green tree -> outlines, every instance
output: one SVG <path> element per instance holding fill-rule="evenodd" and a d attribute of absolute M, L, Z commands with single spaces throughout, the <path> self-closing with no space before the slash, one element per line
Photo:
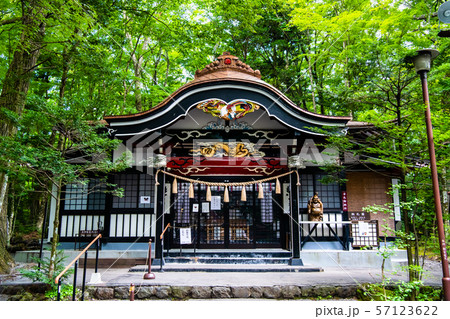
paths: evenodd
<path fill-rule="evenodd" d="M 347 102 L 354 115 L 354 120 L 368 123 L 365 130 L 368 135 L 355 135 L 347 137 L 344 143 L 341 137 L 336 138 L 342 142 L 332 141 L 336 147 L 345 145 L 345 151 L 351 150 L 360 156 L 360 164 L 370 167 L 374 165 L 387 167 L 392 170 L 398 170 L 401 183 L 402 220 L 404 228 L 404 239 L 407 244 L 407 248 L 410 282 L 416 281 L 421 274 L 417 271 L 419 264 L 419 255 L 423 239 L 427 237 L 433 227 L 434 215 L 430 184 L 429 168 L 419 163 L 427 163 L 428 158 L 422 100 L 420 84 L 411 64 L 405 63 L 405 57 L 414 54 L 416 50 L 431 46 L 437 37 L 430 32 L 436 29 L 436 22 L 431 19 L 424 20 L 415 18 L 420 14 L 430 17 L 432 13 L 424 3 L 418 2 L 415 7 L 405 7 L 401 1 L 388 1 L 380 4 L 372 3 L 370 8 L 370 19 L 362 17 L 361 22 L 365 28 L 353 31 L 360 36 L 360 40 L 346 47 L 354 54 L 348 61 L 365 61 L 362 67 L 353 68 L 348 64 L 350 74 L 362 73 L 355 77 L 351 84 L 346 87 L 343 102 Z M 448 126 L 448 112 L 436 103 L 437 114 L 441 121 L 435 121 L 436 127 L 439 165 L 443 168 L 448 164 L 447 153 L 448 134 L 441 134 L 442 128 Z M 419 198 L 423 204 L 409 205 L 415 198 Z M 433 101 L 440 96 L 438 86 Z M 441 61 L 437 59 L 434 64 L 439 65 Z"/>
<path fill-rule="evenodd" d="M 6 54 L 2 54 L 2 58 L 7 62 L 8 68 L 0 70 L 5 73 L 1 81 L 2 88 L 0 96 L 0 138 L 14 138 L 17 132 L 17 122 L 23 113 L 31 82 L 35 71 L 45 61 L 39 61 L 42 51 L 51 48 L 54 44 L 67 40 L 66 34 L 74 35 L 74 29 L 87 24 L 81 7 L 77 4 L 73 5 L 57 0 L 24 0 L 11 2 L 2 12 L 4 17 L 0 22 L 1 36 L 10 40 L 1 47 Z M 8 234 L 6 224 L 8 216 L 7 202 L 8 194 L 8 171 L 14 163 L 4 162 L 0 172 L 0 254 L 1 270 L 7 270 L 10 260 L 5 250 Z"/>
<path fill-rule="evenodd" d="M 62 194 L 61 190 L 63 185 L 71 183 L 83 183 L 90 177 L 100 173 L 104 174 L 112 170 L 123 169 L 122 162 L 112 163 L 109 155 L 117 145 L 117 141 L 109 138 L 107 130 L 103 129 L 101 124 L 89 123 L 81 116 L 84 106 L 69 102 L 63 103 L 62 107 L 58 104 L 40 99 L 31 99 L 21 119 L 16 122 L 21 133 L 11 137 L 2 139 L 1 143 L 0 164 L 15 163 L 9 166 L 8 174 L 21 173 L 32 177 L 46 194 L 52 196 L 56 199 L 56 214 L 54 222 L 54 231 L 52 235 L 52 247 L 50 261 L 50 273 L 52 274 L 58 241 L 59 225 L 59 208 Z M 52 190 L 57 189 L 56 195 Z"/>

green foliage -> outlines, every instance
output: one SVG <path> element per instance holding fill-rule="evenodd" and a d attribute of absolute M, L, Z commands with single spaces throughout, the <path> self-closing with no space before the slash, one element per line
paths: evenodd
<path fill-rule="evenodd" d="M 410 300 L 417 301 L 440 300 L 441 296 L 441 289 L 436 289 L 429 287 L 425 287 L 422 279 L 426 271 L 419 265 L 418 252 L 415 259 L 405 267 L 401 269 L 409 274 L 409 281 L 393 281 L 385 272 L 385 262 L 394 255 L 398 249 L 407 249 L 418 250 L 418 240 L 413 233 L 408 233 L 403 230 L 396 230 L 392 229 L 386 225 L 382 225 L 385 238 L 390 233 L 395 235 L 395 242 L 388 245 L 385 239 L 384 246 L 378 249 L 378 254 L 382 257 L 381 274 L 381 282 L 368 284 L 361 287 L 360 292 L 362 300 L 389 301 L 406 301 Z M 375 213 L 382 213 L 390 215 L 393 209 L 394 204 L 387 204 L 385 205 L 372 205 L 364 207 L 364 211 Z M 411 210 L 413 206 L 419 205 L 424 203 L 419 199 L 415 199 L 410 202 L 400 202 L 400 208 Z M 393 193 L 396 189 L 404 187 L 404 185 L 397 185 L 392 191 Z"/>
<path fill-rule="evenodd" d="M 49 288 L 45 293 L 45 297 L 49 300 L 57 301 L 57 296 L 58 286 L 55 282 L 55 278 L 65 269 L 64 260 L 67 258 L 62 250 L 58 250 L 55 259 L 55 270 L 50 277 L 49 266 L 50 268 L 50 258 L 44 258 L 40 259 L 37 257 L 32 258 L 34 262 L 39 263 L 42 267 L 34 266 L 30 269 L 20 269 L 19 271 L 22 276 L 30 279 L 34 282 L 41 282 L 47 284 Z M 73 285 L 65 283 L 74 271 L 73 269 L 69 269 L 61 278 L 60 300 L 72 300 L 73 290 Z M 76 298 L 79 298 L 82 291 L 77 288 L 76 291 Z"/>
<path fill-rule="evenodd" d="M 57 285 L 55 282 L 55 278 L 65 269 L 64 260 L 67 258 L 64 254 L 64 250 L 58 250 L 55 255 L 54 270 L 53 272 L 50 272 L 50 258 L 46 257 L 40 259 L 37 257 L 32 257 L 33 261 L 41 264 L 40 268 L 36 265 L 29 269 L 20 269 L 19 271 L 21 275 L 32 280 L 34 282 L 39 282 L 44 283 L 49 285 L 51 291 L 56 291 Z M 61 282 L 66 281 L 73 272 L 73 269 L 69 269 L 61 278 Z"/>
<path fill-rule="evenodd" d="M 409 301 L 413 300 L 418 301 L 440 301 L 441 299 L 442 289 L 424 286 L 422 281 L 407 282 L 401 281 L 384 281 L 386 282 L 365 285 L 359 289 L 359 293 L 360 299 L 371 301 Z"/>
<path fill-rule="evenodd" d="M 69 284 L 70 285 L 63 285 L 61 286 L 60 295 L 60 300 L 63 301 L 68 301 L 72 300 L 73 294 L 73 286 Z M 48 300 L 55 301 L 57 300 L 57 290 L 53 289 L 55 290 L 50 290 L 45 293 L 45 296 Z M 76 300 L 79 300 L 81 296 L 81 290 L 77 288 L 76 287 L 75 296 Z"/>
<path fill-rule="evenodd" d="M 83 114 L 84 105 L 79 105 L 72 101 L 61 106 L 34 96 L 32 96 L 29 100 L 23 116 L 18 125 L 19 134 L 12 137 L 5 137 L 1 139 L 0 162 L 3 162 L 3 167 L 8 168 L 8 173 L 25 174 L 41 180 L 51 176 L 54 183 L 69 183 L 77 181 L 85 177 L 88 172 L 106 172 L 117 169 L 123 169 L 126 165 L 122 162 L 112 163 L 108 156 L 98 156 L 102 154 L 110 154 L 119 141 L 109 139 L 106 132 L 102 133 L 102 126 L 94 123 L 89 123 L 79 114 Z M 67 155 L 74 159 L 67 161 Z M 6 165 L 12 162 L 16 165 Z"/>

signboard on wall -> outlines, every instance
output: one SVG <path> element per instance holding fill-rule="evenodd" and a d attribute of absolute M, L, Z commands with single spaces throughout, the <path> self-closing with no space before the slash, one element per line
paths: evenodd
<path fill-rule="evenodd" d="M 140 196 L 140 204 L 150 204 L 150 196 Z"/>
<path fill-rule="evenodd" d="M 346 211 L 347 213 L 348 209 L 347 192 L 346 191 L 342 191 L 342 208 L 345 213 Z"/>
<path fill-rule="evenodd" d="M 349 215 L 349 220 L 353 221 L 357 221 L 370 220 L 370 213 L 366 212 L 350 212 Z"/>
<path fill-rule="evenodd" d="M 398 186 L 400 182 L 399 179 L 392 179 L 393 196 L 394 212 L 394 220 L 397 221 L 401 221 L 400 201 L 399 190 Z"/>
<path fill-rule="evenodd" d="M 353 221 L 351 225 L 351 237 L 353 238 L 352 247 L 356 248 L 367 247 L 379 247 L 378 234 L 378 220 L 372 220 L 370 221 Z"/>

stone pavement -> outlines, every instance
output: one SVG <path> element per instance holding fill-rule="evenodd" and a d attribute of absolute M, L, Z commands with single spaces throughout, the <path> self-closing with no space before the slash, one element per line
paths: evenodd
<path fill-rule="evenodd" d="M 159 271 L 159 266 L 151 268 L 156 278 L 144 281 L 143 277 L 146 272 L 141 266 L 141 271 L 131 271 L 127 268 L 98 269 L 102 281 L 97 283 L 90 282 L 94 269 L 87 269 L 86 274 L 87 290 L 89 298 L 102 299 L 129 299 L 129 285 L 134 284 L 137 299 L 213 299 L 232 298 L 258 298 L 281 299 L 304 298 L 323 298 L 327 297 L 344 298 L 354 298 L 362 284 L 381 282 L 381 272 L 379 268 L 324 267 L 323 271 L 305 272 L 206 272 L 199 271 L 187 272 Z M 440 287 L 442 274 L 439 267 L 431 267 L 425 276 L 424 281 L 425 285 Z M 11 279 L 4 278 L 0 286 L 0 294 L 5 291 L 6 287 L 26 285 L 31 282 L 25 278 L 16 277 Z M 397 272 L 386 272 L 393 282 L 400 280 L 407 281 L 406 272 Z M 79 268 L 77 279 L 77 286 L 82 287 L 83 269 Z M 72 278 L 67 282 L 72 284 Z"/>
<path fill-rule="evenodd" d="M 203 286 L 207 285 L 214 286 L 262 286 L 285 285 L 337 285 L 354 284 L 380 281 L 381 273 L 379 269 L 353 269 L 327 268 L 320 272 L 209 272 L 159 272 L 159 268 L 151 268 L 156 278 L 152 280 L 144 280 L 143 276 L 147 271 L 134 272 L 130 272 L 126 269 L 98 269 L 103 283 L 97 285 L 115 286 L 133 283 L 135 286 L 140 285 L 160 285 L 193 286 Z M 391 274 L 391 278 L 405 280 L 406 276 L 403 274 Z M 430 284 L 439 283 L 439 278 L 430 279 Z M 88 281 L 93 270 L 88 268 L 87 275 Z M 78 278 L 81 284 L 80 275 Z"/>
<path fill-rule="evenodd" d="M 102 282 L 89 284 L 87 289 L 90 295 L 97 299 L 128 299 L 130 284 L 135 285 L 136 299 L 203 299 L 252 298 L 284 299 L 301 298 L 355 298 L 358 290 L 363 284 L 381 282 L 381 269 L 353 268 L 326 268 L 321 272 L 168 272 L 159 272 L 159 267 L 152 270 L 156 279 L 146 280 L 142 278 L 147 271 L 135 272 L 130 272 L 124 269 L 99 269 Z M 441 283 L 441 273 L 434 271 L 426 276 L 425 285 L 440 287 Z M 408 280 L 405 272 L 395 273 L 390 272 L 389 276 L 394 282 L 400 280 Z M 88 282 L 93 270 L 89 269 L 87 274 Z"/>

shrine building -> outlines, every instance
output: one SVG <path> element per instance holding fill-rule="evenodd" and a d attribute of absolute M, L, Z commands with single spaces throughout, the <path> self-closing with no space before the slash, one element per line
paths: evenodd
<path fill-rule="evenodd" d="M 192 250 L 227 250 L 281 251 L 289 256 L 291 265 L 302 265 L 302 252 L 309 250 L 356 250 L 362 247 L 378 247 L 380 237 L 389 236 L 384 231 L 384 224 L 392 228 L 400 219 L 398 210 L 392 211 L 392 217 L 364 212 L 363 207 L 376 204 L 395 203 L 399 197 L 388 195 L 388 191 L 398 180 L 394 171 L 360 164 L 358 159 L 325 146 L 327 131 L 342 134 L 371 134 L 369 125 L 352 121 L 352 117 L 339 117 L 316 114 L 305 110 L 295 104 L 276 88 L 261 79 L 261 74 L 229 53 L 225 53 L 203 69 L 196 72 L 194 80 L 181 87 L 159 104 L 147 111 L 136 114 L 104 117 L 110 136 L 122 142 L 112 156 L 116 160 L 127 154 L 130 158 L 128 170 L 107 176 L 108 182 L 123 190 L 123 197 L 112 196 L 100 178 L 90 178 L 87 184 L 69 184 L 64 187 L 65 199 L 61 202 L 59 234 L 63 249 L 73 247 L 84 233 L 102 231 L 102 249 L 126 250 L 130 248 L 145 251 L 151 238 L 156 261 L 167 256 L 171 251 Z M 328 177 L 323 167 L 337 163 L 345 168 L 339 175 L 340 181 Z M 315 221 L 308 212 L 308 203 L 315 193 L 319 199 L 315 207 L 322 213 Z M 50 235 L 54 225 L 50 222 Z"/>

